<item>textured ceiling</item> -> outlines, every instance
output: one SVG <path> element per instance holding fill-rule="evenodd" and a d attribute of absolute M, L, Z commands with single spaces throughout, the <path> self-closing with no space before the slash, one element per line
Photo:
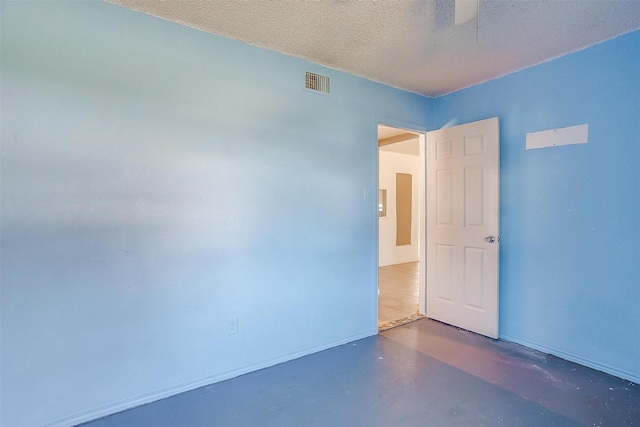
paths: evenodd
<path fill-rule="evenodd" d="M 501 76 L 640 28 L 640 0 L 479 0 L 479 18 L 456 26 L 454 22 L 454 0 L 194 0 L 109 0 L 114 3 L 182 24 L 294 56 L 403 89 L 430 96 L 437 96 Z"/>

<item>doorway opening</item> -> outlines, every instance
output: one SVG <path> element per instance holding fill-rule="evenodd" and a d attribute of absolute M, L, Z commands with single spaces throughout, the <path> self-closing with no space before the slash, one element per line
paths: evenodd
<path fill-rule="evenodd" d="M 425 314 L 424 296 L 425 258 L 425 135 L 411 130 L 379 125 L 378 132 L 378 330 L 385 330 L 417 319 Z"/>

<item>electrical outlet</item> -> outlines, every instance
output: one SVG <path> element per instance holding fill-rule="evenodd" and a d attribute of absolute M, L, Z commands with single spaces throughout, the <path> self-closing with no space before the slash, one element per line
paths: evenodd
<path fill-rule="evenodd" d="M 227 334 L 229 335 L 238 334 L 239 329 L 238 326 L 238 317 L 234 318 L 228 319 L 227 324 Z"/>

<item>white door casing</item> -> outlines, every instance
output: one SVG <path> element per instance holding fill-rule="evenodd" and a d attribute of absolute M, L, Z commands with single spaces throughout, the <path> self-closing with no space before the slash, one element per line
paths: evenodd
<path fill-rule="evenodd" d="M 427 136 L 427 273 L 427 316 L 434 319 L 494 338 L 498 338 L 499 211 L 499 120 L 494 118 L 429 132 Z"/>

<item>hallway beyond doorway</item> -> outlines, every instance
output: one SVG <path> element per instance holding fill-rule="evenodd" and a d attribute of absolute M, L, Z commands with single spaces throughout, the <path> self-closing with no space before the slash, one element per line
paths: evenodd
<path fill-rule="evenodd" d="M 379 274 L 378 279 L 379 287 L 378 310 L 378 329 L 383 330 L 414 320 L 419 317 L 419 262 L 410 262 L 406 263 L 379 267 Z"/>

